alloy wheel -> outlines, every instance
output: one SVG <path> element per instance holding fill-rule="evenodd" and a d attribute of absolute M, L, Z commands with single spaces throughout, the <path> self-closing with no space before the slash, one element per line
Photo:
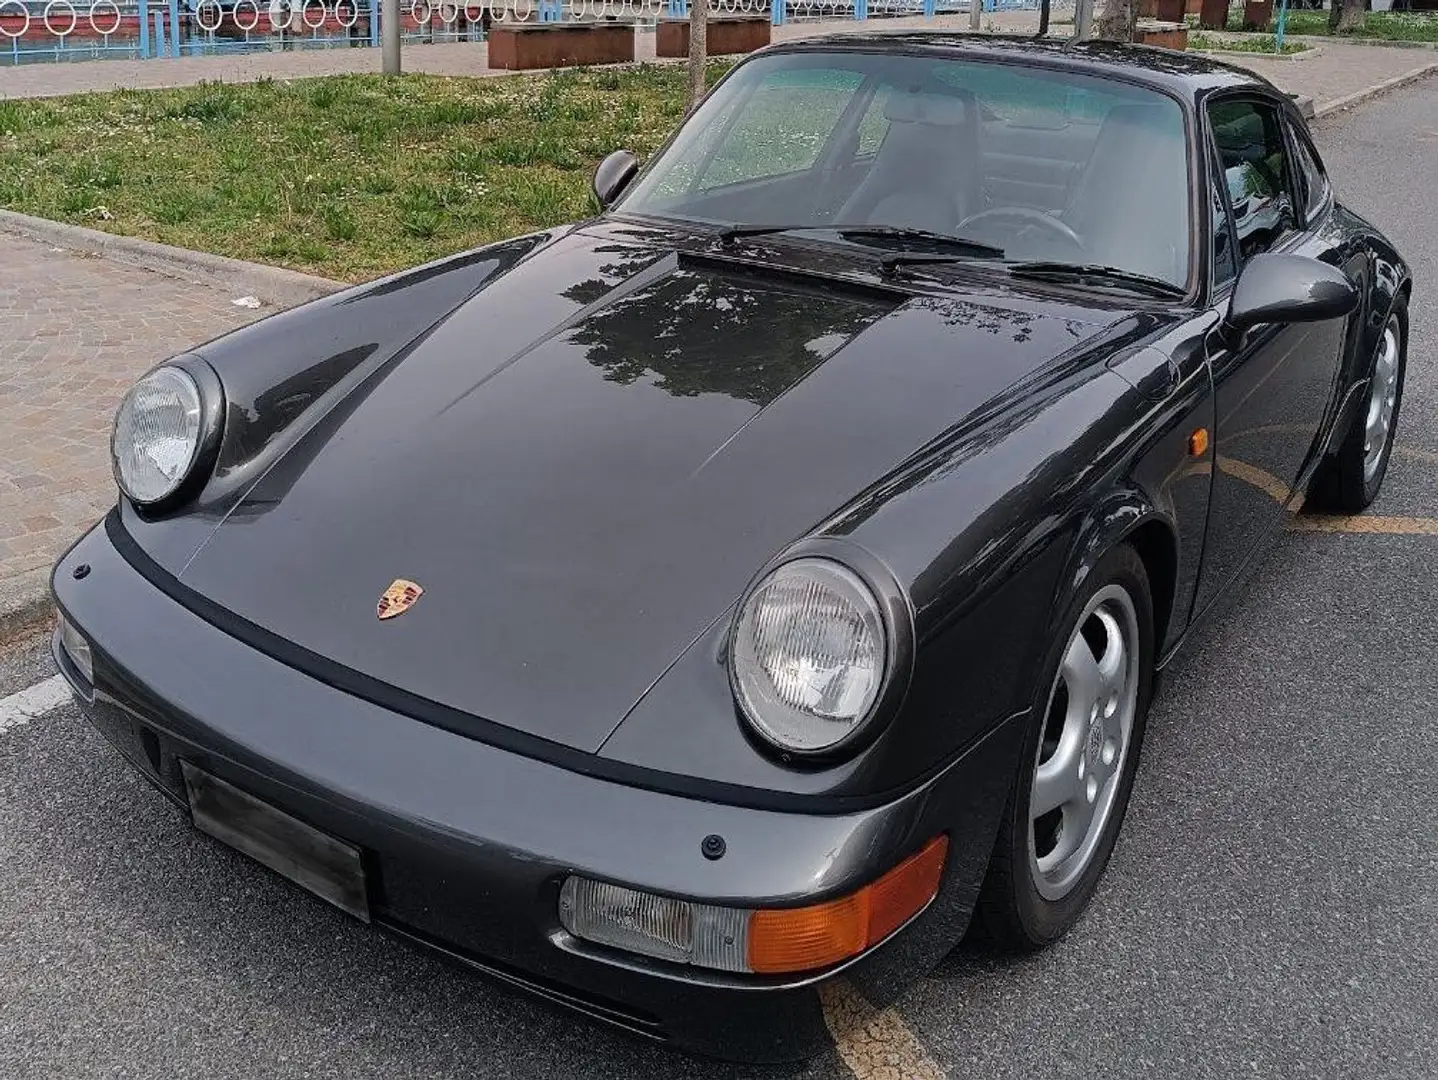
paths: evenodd
<path fill-rule="evenodd" d="M 1370 482 L 1379 469 L 1386 453 L 1390 440 L 1399 387 L 1400 328 L 1397 316 L 1390 318 L 1381 341 L 1372 376 L 1364 432 L 1364 481 Z"/>
<path fill-rule="evenodd" d="M 1066 647 L 1048 700 L 1043 734 L 1038 748 L 1030 798 L 1029 857 L 1030 873 L 1040 895 L 1053 902 L 1070 892 L 1093 860 L 1108 823 L 1128 755 L 1136 711 L 1141 669 L 1137 616 L 1131 595 L 1120 585 L 1110 583 L 1089 600 Z"/>

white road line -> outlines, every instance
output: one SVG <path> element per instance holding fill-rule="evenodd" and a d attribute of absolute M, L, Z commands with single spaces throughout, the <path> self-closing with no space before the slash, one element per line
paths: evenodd
<path fill-rule="evenodd" d="M 14 694 L 0 699 L 0 736 L 21 726 L 70 700 L 72 692 L 64 678 L 58 674 Z"/>

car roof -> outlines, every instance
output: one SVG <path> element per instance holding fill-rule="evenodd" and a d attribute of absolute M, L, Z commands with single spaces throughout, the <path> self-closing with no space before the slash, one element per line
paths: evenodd
<path fill-rule="evenodd" d="M 968 34 L 940 31 L 882 31 L 832 34 L 787 42 L 769 47 L 765 52 L 852 50 L 875 50 L 950 55 L 1067 69 L 1143 83 L 1188 96 L 1219 89 L 1250 87 L 1274 91 L 1272 83 L 1248 70 L 1184 51 L 1100 41 L 1075 41 L 1053 38 L 1038 39 L 986 34 Z"/>

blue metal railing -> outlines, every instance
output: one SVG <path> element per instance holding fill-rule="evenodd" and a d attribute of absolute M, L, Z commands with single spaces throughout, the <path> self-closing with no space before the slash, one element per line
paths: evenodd
<path fill-rule="evenodd" d="M 111 58 L 144 59 L 274 50 L 379 46 L 379 0 L 0 0 L 0 66 L 28 63 Z M 481 19 L 490 9 L 473 0 L 412 0 L 402 9 L 403 39 L 408 43 L 482 40 Z M 528 0 L 517 0 L 506 14 L 519 20 L 538 6 Z"/>
<path fill-rule="evenodd" d="M 256 51 L 379 46 L 380 0 L 0 0 L 0 67 L 23 63 L 118 58 L 146 59 Z M 402 37 L 407 43 L 481 41 L 491 23 L 585 21 L 603 18 L 650 24 L 660 17 L 687 15 L 689 0 L 401 0 Z M 980 2 L 985 11 L 1037 8 L 1038 0 L 710 0 L 713 13 L 768 15 L 775 25 L 798 21 L 932 16 L 968 10 L 969 2 Z"/>
<path fill-rule="evenodd" d="M 133 0 L 75 0 L 47 0 L 43 3 L 30 0 L 0 0 L 0 63 L 18 63 L 22 58 L 52 61 L 95 59 L 110 56 L 131 57 L 142 55 L 141 38 L 145 38 L 145 53 L 148 49 L 148 25 L 142 26 L 138 4 Z"/>

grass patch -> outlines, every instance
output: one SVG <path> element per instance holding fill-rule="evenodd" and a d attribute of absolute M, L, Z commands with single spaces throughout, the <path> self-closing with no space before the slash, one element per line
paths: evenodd
<path fill-rule="evenodd" d="M 1226 51 L 1273 55 L 1277 53 L 1284 55 L 1292 55 L 1308 51 L 1310 47 L 1304 43 L 1285 40 L 1280 51 L 1275 48 L 1276 37 L 1271 34 L 1238 38 L 1228 38 L 1216 37 L 1206 33 L 1190 31 L 1188 45 L 1190 49 L 1198 51 L 1222 50 Z"/>
<path fill-rule="evenodd" d="M 1374 39 L 1438 42 L 1438 13 L 1374 12 L 1366 13 L 1363 27 L 1344 36 Z M 1289 11 L 1284 29 L 1287 34 L 1329 36 L 1328 11 Z"/>
<path fill-rule="evenodd" d="M 361 280 L 470 247 L 587 215 L 589 172 L 606 152 L 623 146 L 647 156 L 682 118 L 687 74 L 682 65 L 643 65 L 622 70 L 572 71 L 499 78 L 341 76 L 295 82 L 200 86 L 164 91 L 122 91 L 43 100 L 0 100 L 0 205 L 15 211 L 347 280 Z M 713 79 L 729 65 L 713 64 Z"/>

